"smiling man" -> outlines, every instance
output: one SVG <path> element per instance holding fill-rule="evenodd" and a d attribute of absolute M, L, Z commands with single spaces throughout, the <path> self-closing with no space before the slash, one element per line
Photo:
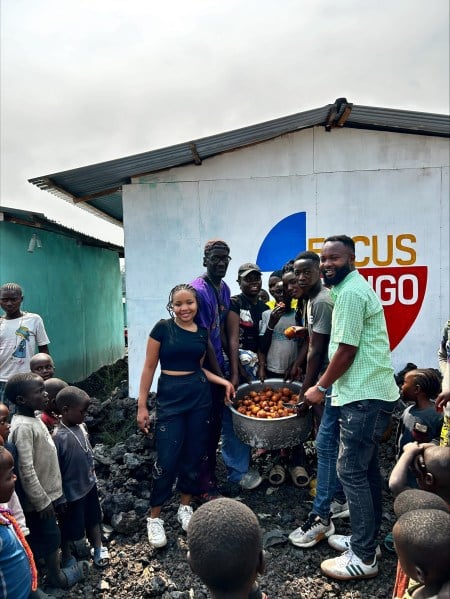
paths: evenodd
<path fill-rule="evenodd" d="M 380 300 L 366 280 L 355 269 L 355 246 L 353 240 L 345 234 L 326 238 L 321 251 L 321 267 L 325 284 L 332 287 L 331 296 L 334 302 L 329 348 L 329 365 L 319 378 L 316 385 L 306 390 L 305 397 L 309 403 L 322 403 L 327 388 L 333 385 L 332 405 L 339 408 L 340 438 L 337 472 L 348 501 L 352 532 L 351 536 L 331 535 L 327 541 L 332 547 L 344 553 L 339 557 L 326 560 L 321 564 L 322 572 L 332 578 L 346 580 L 372 577 L 378 575 L 377 550 L 377 537 L 381 523 L 382 509 L 382 481 L 379 469 L 378 456 L 379 443 L 388 424 L 399 395 L 391 362 L 388 335 L 382 306 Z"/>

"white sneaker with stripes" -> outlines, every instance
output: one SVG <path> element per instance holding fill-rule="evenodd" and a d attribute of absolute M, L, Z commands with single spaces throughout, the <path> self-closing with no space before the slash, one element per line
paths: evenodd
<path fill-rule="evenodd" d="M 376 556 L 372 564 L 365 564 L 359 557 L 354 554 L 352 550 L 347 550 L 338 557 L 326 560 L 321 563 L 321 569 L 323 573 L 331 578 L 342 580 L 352 580 L 370 578 L 377 576 L 379 571 Z"/>

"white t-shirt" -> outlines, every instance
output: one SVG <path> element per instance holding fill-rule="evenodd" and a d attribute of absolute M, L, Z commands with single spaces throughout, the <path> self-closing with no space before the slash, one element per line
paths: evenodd
<path fill-rule="evenodd" d="M 13 374 L 30 371 L 30 362 L 31 358 L 36 352 L 36 346 L 40 346 L 49 344 L 49 340 L 47 336 L 42 318 L 37 314 L 27 312 L 23 312 L 21 317 L 9 320 L 4 317 L 0 317 L 0 381 L 7 381 Z"/>

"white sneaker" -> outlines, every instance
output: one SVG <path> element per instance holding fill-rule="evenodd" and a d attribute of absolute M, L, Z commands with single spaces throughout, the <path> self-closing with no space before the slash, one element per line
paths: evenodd
<path fill-rule="evenodd" d="M 147 520 L 147 525 L 148 539 L 151 546 L 155 548 L 159 548 L 164 546 L 167 544 L 167 540 L 164 528 L 164 523 L 162 519 L 158 518 L 150 518 L 150 516 Z"/>
<path fill-rule="evenodd" d="M 321 569 L 324 574 L 332 578 L 340 580 L 352 580 L 370 578 L 374 577 L 378 575 L 378 566 L 376 556 L 372 564 L 366 564 L 349 549 L 338 557 L 326 560 L 321 563 Z"/>
<path fill-rule="evenodd" d="M 191 506 L 187 505 L 180 505 L 178 509 L 177 516 L 178 521 L 181 525 L 183 530 L 187 531 L 190 520 L 193 514 L 193 510 Z"/>
<path fill-rule="evenodd" d="M 330 505 L 331 519 L 340 518 L 348 518 L 350 515 L 349 511 L 349 507 L 347 501 L 341 502 L 337 500 L 333 500 Z"/>
<path fill-rule="evenodd" d="M 315 514 L 310 514 L 310 515 L 304 524 L 295 530 L 289 535 L 289 539 L 294 546 L 305 548 L 312 547 L 324 539 L 335 533 L 335 526 L 330 518 L 328 523 Z"/>
<path fill-rule="evenodd" d="M 328 538 L 328 543 L 330 546 L 338 551 L 343 552 L 347 551 L 351 549 L 351 542 L 350 544 L 351 535 L 338 535 L 334 534 Z M 376 550 L 376 558 L 380 559 L 382 556 L 380 545 L 377 545 Z"/>
<path fill-rule="evenodd" d="M 257 470 L 250 469 L 241 479 L 239 483 L 242 488 L 246 490 L 252 490 L 257 488 L 261 483 L 263 479 Z"/>

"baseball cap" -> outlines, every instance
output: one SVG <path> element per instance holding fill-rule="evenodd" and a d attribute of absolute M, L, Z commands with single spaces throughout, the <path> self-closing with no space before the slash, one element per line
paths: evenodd
<path fill-rule="evenodd" d="M 260 273 L 262 272 L 258 265 L 257 265 L 253 263 L 244 263 L 239 267 L 238 272 L 238 277 L 245 277 L 252 272 L 256 272 Z"/>

